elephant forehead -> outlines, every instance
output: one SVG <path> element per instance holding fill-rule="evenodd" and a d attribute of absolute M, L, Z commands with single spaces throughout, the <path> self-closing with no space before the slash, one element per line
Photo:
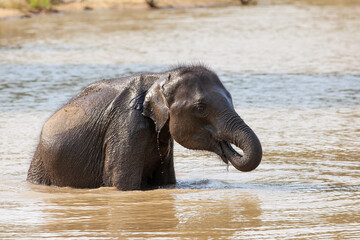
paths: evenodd
<path fill-rule="evenodd" d="M 204 81 L 200 81 L 200 79 L 191 79 L 187 79 L 182 81 L 177 84 L 175 88 L 174 94 L 177 98 L 186 97 L 186 99 L 201 98 L 203 98 L 211 92 L 219 91 L 222 88 L 214 84 L 212 84 L 208 82 Z"/>
<path fill-rule="evenodd" d="M 175 99 L 179 100 L 183 100 L 189 103 L 198 103 L 200 102 L 210 104 L 214 102 L 225 103 L 223 102 L 230 103 L 232 102 L 231 97 L 225 89 L 221 87 L 215 86 L 214 86 L 197 85 L 187 89 L 180 90 L 177 94 Z"/>

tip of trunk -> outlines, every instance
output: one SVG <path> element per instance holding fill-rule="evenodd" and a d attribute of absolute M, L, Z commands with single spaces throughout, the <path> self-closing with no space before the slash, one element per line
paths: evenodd
<path fill-rule="evenodd" d="M 243 156 L 235 151 L 230 144 L 227 144 L 232 154 L 230 154 L 230 158 L 228 159 L 235 168 L 240 171 L 247 172 L 251 171 L 257 168 L 259 165 L 261 161 L 262 157 L 262 150 L 260 142 L 258 140 L 258 142 L 251 145 L 251 150 L 245 149 L 247 148 L 241 148 L 243 149 L 245 154 Z"/>
<path fill-rule="evenodd" d="M 221 146 L 222 147 L 223 155 L 222 157 L 225 162 L 230 162 L 236 169 L 240 171 L 247 172 L 251 171 L 257 168 L 261 161 L 262 157 L 262 147 L 260 142 L 258 138 L 251 128 L 249 127 L 239 118 L 239 121 L 236 128 L 231 131 L 227 131 L 227 136 L 225 136 L 225 140 Z M 243 150 L 245 156 L 243 156 L 234 150 L 230 143 L 231 143 Z"/>

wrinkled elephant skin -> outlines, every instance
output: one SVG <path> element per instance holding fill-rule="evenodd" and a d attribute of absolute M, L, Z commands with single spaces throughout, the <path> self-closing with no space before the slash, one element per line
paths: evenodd
<path fill-rule="evenodd" d="M 79 188 L 95 188 L 103 186 L 114 186 L 121 190 L 147 189 L 176 183 L 173 158 L 173 139 L 185 147 L 191 149 L 211 151 L 219 155 L 225 163 L 230 163 L 239 171 L 251 171 L 259 165 L 262 157 L 262 147 L 257 137 L 235 111 L 231 97 L 215 73 L 202 66 L 182 66 L 163 73 L 145 73 L 118 79 L 103 80 L 90 85 L 47 120 L 42 129 L 40 140 L 29 169 L 27 180 L 33 183 L 60 186 L 67 186 Z M 232 148 L 231 143 L 243 149 L 244 157 Z"/>

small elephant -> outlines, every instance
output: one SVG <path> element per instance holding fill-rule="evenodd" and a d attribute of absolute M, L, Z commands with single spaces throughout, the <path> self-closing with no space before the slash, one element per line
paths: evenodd
<path fill-rule="evenodd" d="M 181 66 L 162 73 L 144 73 L 124 78 L 105 80 L 90 85 L 47 120 L 43 127 L 39 143 L 29 168 L 27 180 L 33 183 L 80 188 L 97 188 L 103 186 L 114 186 L 120 190 L 143 190 L 176 183 L 173 158 L 173 140 L 189 149 L 204 150 L 216 153 L 226 164 L 230 163 L 240 171 L 251 171 L 259 165 L 262 157 L 262 147 L 255 133 L 249 128 L 235 111 L 231 97 L 215 73 L 203 66 Z M 231 143 L 244 150 L 244 157 L 232 148 Z"/>

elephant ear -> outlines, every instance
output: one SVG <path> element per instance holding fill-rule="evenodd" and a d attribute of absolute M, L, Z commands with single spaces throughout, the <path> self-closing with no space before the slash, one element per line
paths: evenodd
<path fill-rule="evenodd" d="M 169 118 L 169 108 L 168 103 L 166 99 L 165 92 L 165 85 L 169 82 L 170 78 L 170 73 L 168 76 L 162 77 L 154 83 L 148 91 L 145 97 L 143 107 L 143 115 L 151 118 L 155 122 L 156 130 L 159 133 L 166 123 Z"/>

